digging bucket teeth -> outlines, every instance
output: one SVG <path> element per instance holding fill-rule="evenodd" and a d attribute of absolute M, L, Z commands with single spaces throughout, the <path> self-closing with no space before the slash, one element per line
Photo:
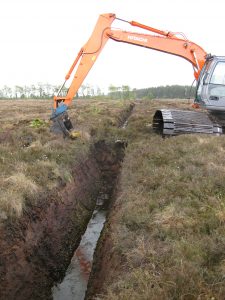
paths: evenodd
<path fill-rule="evenodd" d="M 67 107 L 63 105 L 59 109 L 57 108 L 53 113 L 51 117 L 52 124 L 50 128 L 50 131 L 57 134 L 62 134 L 65 136 L 69 136 L 70 134 L 71 129 L 73 129 L 73 126 L 70 119 L 68 114 L 66 110 L 67 110 Z"/>

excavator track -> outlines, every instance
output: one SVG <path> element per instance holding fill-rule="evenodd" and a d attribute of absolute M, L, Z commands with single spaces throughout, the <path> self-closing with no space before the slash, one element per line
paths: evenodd
<path fill-rule="evenodd" d="M 156 111 L 153 120 L 153 130 L 163 136 L 173 136 L 183 134 L 190 134 L 195 133 L 210 134 L 219 135 L 223 134 L 222 126 L 215 122 L 211 120 L 207 114 L 203 112 L 199 112 L 186 110 L 176 110 L 162 109 Z"/>

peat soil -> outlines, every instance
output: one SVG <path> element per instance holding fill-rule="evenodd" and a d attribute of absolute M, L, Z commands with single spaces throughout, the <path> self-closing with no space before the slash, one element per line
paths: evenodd
<path fill-rule="evenodd" d="M 100 207 L 97 207 L 93 213 L 92 217 L 88 224 L 87 228 L 84 235 L 83 235 L 79 246 L 76 250 L 62 282 L 53 287 L 53 300 L 82 300 L 84 299 L 91 270 L 92 266 L 93 257 L 96 246 L 98 240 L 105 222 L 106 218 L 106 211 L 101 209 Z"/>
<path fill-rule="evenodd" d="M 56 282 L 60 282 L 64 276 L 73 255 L 78 246 L 96 206 L 96 202 L 100 193 L 107 194 L 112 194 L 120 171 L 124 153 L 125 144 L 119 141 L 114 143 L 108 143 L 103 140 L 96 142 L 91 148 L 88 157 L 72 168 L 73 179 L 66 185 L 62 183 L 55 191 L 43 194 L 39 196 L 39 200 L 27 206 L 21 219 L 9 220 L 0 227 L 0 300 L 52 299 L 52 287 Z M 110 205 L 105 199 L 106 206 Z"/>

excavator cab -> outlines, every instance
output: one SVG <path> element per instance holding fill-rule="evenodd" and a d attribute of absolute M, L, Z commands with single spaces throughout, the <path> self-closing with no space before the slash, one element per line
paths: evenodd
<path fill-rule="evenodd" d="M 221 113 L 225 114 L 225 109 L 224 111 L 225 105 L 225 57 L 219 56 L 210 56 L 206 61 L 204 66 L 202 69 L 197 85 L 196 96 L 195 103 L 199 104 L 202 107 L 214 114 L 221 114 Z"/>

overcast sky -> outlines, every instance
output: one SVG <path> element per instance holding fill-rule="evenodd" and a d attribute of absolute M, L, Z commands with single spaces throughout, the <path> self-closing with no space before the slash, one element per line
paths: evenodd
<path fill-rule="evenodd" d="M 0 88 L 4 85 L 27 85 L 39 83 L 61 84 L 77 53 L 89 38 L 91 34 L 99 15 L 103 13 L 114 13 L 119 17 L 130 21 L 134 20 L 159 29 L 185 33 L 188 39 L 200 45 L 207 52 L 218 55 L 225 55 L 225 37 L 224 33 L 225 5 L 225 0 L 215 0 L 211 2 L 200 0 L 157 0 L 153 1 L 148 0 L 9 0 L 1 0 L 1 15 L 0 19 L 1 37 L 0 76 Z M 180 84 L 191 84 L 193 80 L 193 70 L 191 64 L 181 58 L 151 50 L 126 44 L 109 41 L 84 82 L 104 89 L 111 84 L 118 86 L 127 85 L 133 88 L 138 88 L 163 85 Z M 118 21 L 113 23 L 114 27 L 134 31 L 133 27 L 128 28 Z"/>

